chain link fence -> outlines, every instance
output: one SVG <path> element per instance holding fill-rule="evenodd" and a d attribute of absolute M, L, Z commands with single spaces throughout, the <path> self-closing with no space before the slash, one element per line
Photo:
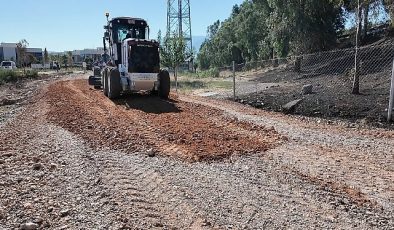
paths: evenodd
<path fill-rule="evenodd" d="M 355 73 L 355 58 L 356 52 L 355 48 L 315 53 L 279 59 L 266 60 L 236 64 L 219 68 L 220 75 L 232 87 L 216 93 L 214 96 L 229 99 L 234 99 L 238 102 L 267 110 L 298 114 L 308 116 L 313 116 L 331 118 L 341 118 L 373 122 L 382 122 L 386 120 L 390 89 L 391 74 L 394 55 L 394 44 L 385 44 L 364 46 L 358 49 L 360 95 L 352 94 L 353 81 Z M 234 73 L 235 79 L 231 78 Z"/>

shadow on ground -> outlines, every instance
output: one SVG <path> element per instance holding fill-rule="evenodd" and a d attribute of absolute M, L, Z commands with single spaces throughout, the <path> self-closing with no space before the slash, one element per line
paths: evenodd
<path fill-rule="evenodd" d="M 146 113 L 158 114 L 171 113 L 177 113 L 182 112 L 177 106 L 177 101 L 170 99 L 165 100 L 157 96 L 152 95 L 134 94 L 129 95 L 125 95 L 118 99 L 113 102 L 118 105 L 123 105 L 130 109 L 139 110 Z"/>

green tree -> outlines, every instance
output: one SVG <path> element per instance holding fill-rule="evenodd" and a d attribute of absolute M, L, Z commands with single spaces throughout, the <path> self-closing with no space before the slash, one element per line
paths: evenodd
<path fill-rule="evenodd" d="M 159 30 L 157 36 L 157 40 L 160 44 L 162 41 L 162 34 L 161 30 Z"/>
<path fill-rule="evenodd" d="M 196 60 L 193 64 L 193 68 L 195 73 L 197 73 L 198 63 Z"/>
<path fill-rule="evenodd" d="M 46 47 L 44 50 L 44 54 L 43 61 L 44 65 L 48 63 L 49 59 L 49 55 Z"/>
<path fill-rule="evenodd" d="M 235 5 L 229 18 L 222 22 L 217 21 L 212 25 L 207 28 L 207 39 L 202 45 L 199 53 L 197 57 L 200 67 L 200 69 L 204 69 L 229 65 L 234 61 L 241 63 L 247 60 L 255 60 L 261 57 L 262 46 L 267 35 L 267 30 L 266 19 L 269 15 L 269 11 L 257 7 L 256 3 L 250 1 L 246 1 L 239 6 Z"/>
<path fill-rule="evenodd" d="M 372 14 L 380 7 L 378 6 L 383 6 L 384 2 L 383 0 L 359 0 L 361 1 L 355 0 L 343 0 L 342 5 L 343 3 L 343 8 L 348 12 L 353 13 L 358 17 L 359 15 L 360 19 L 361 20 L 358 20 L 356 24 L 356 28 L 360 33 L 360 41 L 361 41 L 365 40 L 367 36 L 367 32 L 369 28 L 370 22 L 370 17 L 372 12 Z M 375 14 L 375 18 L 381 17 L 381 15 L 379 15 Z M 358 8 L 358 4 L 360 4 L 360 8 Z"/>
<path fill-rule="evenodd" d="M 200 69 L 205 69 L 230 65 L 234 60 L 238 63 L 273 58 L 277 58 L 314 52 L 330 50 L 337 47 L 338 36 L 342 34 L 344 30 L 345 21 L 351 18 L 353 14 L 357 14 L 357 1 L 353 0 L 250 0 L 234 6 L 228 19 L 221 21 L 216 21 L 207 28 L 207 37 L 200 48 L 197 58 Z M 384 6 L 391 16 L 391 20 L 394 21 L 394 0 L 361 0 L 361 17 L 363 18 L 357 26 L 361 32 L 362 38 L 366 38 L 368 27 L 377 21 L 386 18 L 379 10 Z"/>
<path fill-rule="evenodd" d="M 88 64 L 92 64 L 93 63 L 93 59 L 89 57 L 87 57 L 84 59 L 84 63 L 85 62 Z"/>
<path fill-rule="evenodd" d="M 392 29 L 394 26 L 394 0 L 383 0 L 383 3 L 390 16 L 390 20 L 391 24 L 390 22 Z"/>
<path fill-rule="evenodd" d="M 173 38 L 166 36 L 164 39 L 163 43 L 160 48 L 161 50 L 160 54 L 161 56 L 161 64 L 164 66 L 172 68 L 174 71 L 176 85 L 176 89 L 177 91 L 178 81 L 178 72 L 180 64 L 184 63 L 187 56 L 186 51 L 186 46 L 184 38 L 181 36 Z"/>
<path fill-rule="evenodd" d="M 270 42 L 273 46 L 274 50 L 277 54 L 276 56 L 282 57 L 286 56 L 290 53 L 295 54 L 299 54 L 331 49 L 336 44 L 337 35 L 344 29 L 344 24 L 343 11 L 340 4 L 336 1 L 330 0 L 267 0 L 268 5 L 272 11 L 269 18 L 270 36 Z"/>
<path fill-rule="evenodd" d="M 21 39 L 17 44 L 16 51 L 17 49 L 17 61 L 20 67 L 23 67 L 24 71 L 24 74 L 26 74 L 26 69 L 25 71 L 26 64 L 27 52 L 27 48 L 29 44 L 26 40 L 27 39 Z"/>
<path fill-rule="evenodd" d="M 39 61 L 38 60 L 33 54 L 27 54 L 26 56 L 26 60 L 28 61 L 26 61 L 28 65 L 35 64 Z"/>
<path fill-rule="evenodd" d="M 218 32 L 220 27 L 220 20 L 218 20 L 211 25 L 207 28 L 207 33 L 208 39 L 212 39 Z"/>
<path fill-rule="evenodd" d="M 69 65 L 68 64 L 68 59 L 67 54 L 66 56 L 65 54 L 61 56 L 61 63 L 65 66 Z M 59 63 L 60 65 L 60 62 Z"/>

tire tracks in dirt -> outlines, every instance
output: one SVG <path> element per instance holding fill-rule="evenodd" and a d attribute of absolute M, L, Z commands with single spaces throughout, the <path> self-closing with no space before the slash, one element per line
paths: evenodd
<path fill-rule="evenodd" d="M 194 212 L 196 208 L 185 201 L 183 193 L 173 186 L 168 178 L 151 167 L 142 154 L 137 153 L 132 156 L 112 150 L 98 151 L 93 152 L 85 146 L 78 136 L 48 122 L 47 116 L 50 112 L 50 106 L 44 99 L 28 106 L 25 111 L 1 130 L 0 163 L 1 180 L 0 188 L 6 185 L 7 189 L 0 190 L 0 229 L 18 228 L 20 224 L 31 221 L 38 222 L 41 228 L 64 229 L 164 229 L 189 228 L 194 225 L 203 230 L 204 218 Z M 40 169 L 34 170 L 36 164 L 40 165 Z M 41 92 L 45 95 L 49 92 L 45 89 Z M 39 95 L 36 99 L 44 98 Z M 63 218 L 62 210 L 66 213 Z M 76 91 L 71 92 L 74 96 Z"/>
<path fill-rule="evenodd" d="M 340 194 L 346 194 L 355 204 L 371 206 L 376 208 L 383 207 L 387 208 L 390 212 L 394 211 L 393 201 L 394 197 L 394 168 L 394 144 L 391 138 L 392 131 L 380 130 L 378 137 L 375 130 L 360 130 L 348 129 L 335 125 L 326 125 L 314 122 L 308 123 L 300 121 L 298 118 L 270 112 L 260 111 L 250 107 L 241 106 L 237 103 L 192 97 L 186 97 L 180 98 L 185 101 L 221 109 L 241 122 L 250 122 L 257 125 L 274 126 L 282 136 L 286 136 L 289 141 L 266 152 L 264 158 L 282 165 L 284 171 L 288 171 L 325 189 L 329 189 Z"/>
<path fill-rule="evenodd" d="M 89 88 L 84 80 L 58 82 L 50 86 L 46 99 L 50 105 L 49 119 L 53 122 L 68 130 L 81 136 L 93 146 L 98 148 L 105 146 L 115 149 L 122 149 L 128 151 L 136 151 L 162 153 L 189 161 L 210 160 L 225 158 L 232 155 L 240 155 L 250 153 L 263 152 L 275 146 L 281 138 L 274 130 L 265 130 L 265 139 L 245 135 L 249 132 L 238 132 L 234 127 L 238 122 L 224 117 L 223 113 L 218 110 L 196 104 L 180 101 L 175 98 L 166 101 L 150 96 L 131 96 L 112 102 L 102 95 L 101 91 L 95 91 Z M 243 129 L 246 130 L 251 127 L 244 125 Z M 260 127 L 260 131 L 264 131 L 264 127 Z M 209 119 L 213 117 L 217 120 Z"/>
<path fill-rule="evenodd" d="M 306 126 L 287 126 L 291 119 L 269 115 L 259 116 L 257 110 L 222 101 L 212 101 L 187 97 L 174 98 L 168 102 L 146 97 L 122 98 L 114 103 L 102 96 L 100 92 L 89 89 L 84 80 L 58 82 L 51 85 L 39 95 L 38 100 L 0 131 L 1 146 L 0 151 L 0 177 L 0 194 L 0 228 L 18 228 L 21 223 L 43 219 L 40 227 L 54 228 L 85 229 L 208 229 L 216 228 L 259 229 L 301 228 L 340 229 L 390 229 L 394 225 L 391 212 L 393 203 L 388 195 L 377 194 L 387 206 L 372 207 L 362 199 L 375 200 L 370 194 L 358 194 L 360 183 L 370 184 L 357 168 L 347 179 L 357 182 L 353 188 L 343 177 L 332 177 L 340 183 L 332 185 L 325 176 L 337 172 L 325 170 L 315 171 L 323 163 L 326 154 L 333 158 L 343 157 L 343 164 L 338 165 L 346 174 L 352 158 L 346 156 L 347 148 L 338 155 L 332 153 L 322 154 L 310 152 L 302 155 L 302 151 L 309 151 L 315 132 L 309 132 Z M 223 148 L 228 155 L 218 155 L 212 150 L 213 158 L 200 155 L 195 144 L 192 148 L 183 147 L 186 143 L 176 142 L 181 139 L 205 142 L 212 134 L 219 134 L 214 139 L 230 145 Z M 164 154 L 172 157 L 147 157 L 150 150 L 157 152 L 167 148 L 177 148 L 185 152 L 168 151 Z M 313 148 L 324 153 L 327 149 L 321 149 L 320 140 L 332 135 L 327 128 L 327 134 L 319 137 Z M 232 148 L 236 150 L 247 145 L 255 153 L 227 151 Z M 386 182 L 389 189 L 392 183 L 380 175 L 383 171 L 376 171 L 374 175 Z M 212 133 L 206 136 L 197 126 L 203 121 L 202 127 Z M 166 120 L 183 120 L 178 122 L 182 126 L 172 126 Z M 36 163 L 41 163 L 43 167 L 40 171 L 33 168 Z M 223 139 L 227 135 L 239 138 L 235 146 L 235 139 Z M 68 216 L 63 217 L 59 214 L 64 209 L 68 210 Z M 211 143 L 214 149 L 222 148 L 216 142 Z M 320 160 L 306 159 L 314 155 Z M 191 136 L 195 130 L 200 136 Z M 176 136 L 177 131 L 184 135 Z M 303 132 L 308 135 L 300 137 Z M 276 128 L 282 135 L 276 133 Z"/>

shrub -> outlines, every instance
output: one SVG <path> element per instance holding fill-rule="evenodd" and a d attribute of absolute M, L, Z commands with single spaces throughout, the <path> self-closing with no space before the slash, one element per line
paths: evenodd
<path fill-rule="evenodd" d="M 216 68 L 212 68 L 207 71 L 209 71 L 209 75 L 212 77 L 218 78 L 219 76 L 220 78 L 220 73 L 219 69 L 215 67 Z"/>
<path fill-rule="evenodd" d="M 220 72 L 218 68 L 214 67 L 215 68 L 211 68 L 207 70 L 205 70 L 199 73 L 198 75 L 202 77 L 211 77 L 216 78 L 220 77 Z"/>
<path fill-rule="evenodd" d="M 35 70 L 27 70 L 26 73 L 25 77 L 30 78 L 35 78 L 39 77 L 38 72 Z"/>
<path fill-rule="evenodd" d="M 0 85 L 7 83 L 17 82 L 19 79 L 23 78 L 27 78 L 34 79 L 39 77 L 39 75 L 37 71 L 35 70 L 27 70 L 25 75 L 23 75 L 23 72 L 19 72 L 14 70 L 6 70 L 0 69 Z"/>
<path fill-rule="evenodd" d="M 2 84 L 10 82 L 16 82 L 18 80 L 18 76 L 17 72 L 10 70 L 1 70 L 0 68 L 0 84 Z"/>

